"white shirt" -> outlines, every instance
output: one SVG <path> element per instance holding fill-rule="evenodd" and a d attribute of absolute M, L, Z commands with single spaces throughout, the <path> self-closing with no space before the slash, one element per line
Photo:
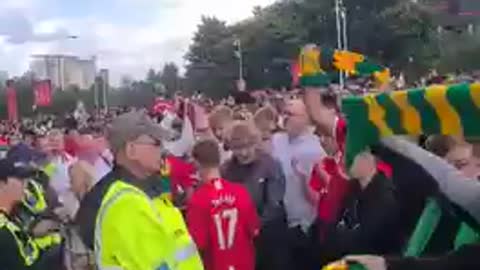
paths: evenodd
<path fill-rule="evenodd" d="M 317 136 L 312 133 L 308 132 L 291 140 L 286 133 L 276 133 L 272 138 L 272 156 L 280 161 L 286 180 L 286 186 L 284 200 L 288 223 L 289 227 L 301 226 L 306 231 L 313 223 L 317 215 L 316 206 L 311 203 L 305 193 L 305 188 L 308 188 L 308 181 L 314 166 L 321 158 L 325 157 L 326 153 L 323 149 Z M 296 170 L 300 170 L 303 176 L 298 174 Z"/>
<path fill-rule="evenodd" d="M 52 161 L 51 161 L 54 166 L 55 170 L 52 175 L 50 179 L 50 186 L 54 189 L 58 196 L 59 201 L 63 206 L 68 216 L 73 217 L 77 210 L 79 206 L 79 202 L 74 194 L 71 190 L 71 185 L 69 171 L 70 166 L 76 162 L 76 159 L 69 155 L 65 153 L 63 157 L 59 156 L 54 157 Z"/>

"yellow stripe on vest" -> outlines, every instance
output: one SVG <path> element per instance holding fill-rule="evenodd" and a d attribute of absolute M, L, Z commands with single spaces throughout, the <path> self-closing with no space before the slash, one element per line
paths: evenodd
<path fill-rule="evenodd" d="M 60 234 L 58 233 L 53 233 L 42 237 L 36 238 L 35 237 L 34 241 L 38 246 L 41 249 L 45 249 L 50 247 L 56 245 L 60 244 L 62 242 L 62 238 Z"/>
<path fill-rule="evenodd" d="M 448 87 L 441 85 L 436 85 L 427 88 L 425 94 L 425 99 L 431 104 L 435 111 L 440 121 L 441 133 L 447 135 L 457 135 L 462 134 L 462 130 L 463 131 L 460 118 L 458 114 L 455 110 L 450 104 L 447 98 L 447 91 Z"/>
<path fill-rule="evenodd" d="M 393 131 L 389 128 L 385 120 L 385 111 L 378 103 L 373 95 L 366 95 L 368 96 L 364 97 L 364 102 L 367 104 L 368 108 L 368 119 L 376 126 L 380 133 L 380 136 L 389 136 L 393 135 Z"/>
<path fill-rule="evenodd" d="M 401 113 L 401 124 L 407 132 L 409 134 L 413 135 L 417 135 L 422 134 L 421 117 L 417 110 L 409 103 L 408 98 L 408 91 L 397 91 L 391 93 L 390 96 L 391 100 L 394 102 L 399 109 Z"/>
<path fill-rule="evenodd" d="M 474 83 L 470 85 L 470 94 L 473 102 L 477 108 L 480 108 L 480 83 Z"/>

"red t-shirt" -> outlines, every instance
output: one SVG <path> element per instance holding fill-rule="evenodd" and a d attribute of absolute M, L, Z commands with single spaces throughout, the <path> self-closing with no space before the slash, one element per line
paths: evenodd
<path fill-rule="evenodd" d="M 66 136 L 65 139 L 65 152 L 66 152 L 70 155 L 74 157 L 75 157 L 78 151 L 79 151 L 79 147 L 73 138 L 69 136 Z"/>
<path fill-rule="evenodd" d="M 331 157 L 326 157 L 321 161 L 319 165 L 313 168 L 309 183 L 310 187 L 320 195 L 317 207 L 317 217 L 319 221 L 319 225 L 318 229 L 320 240 L 323 240 L 330 225 L 335 222 L 343 206 L 345 198 L 349 191 L 348 178 L 344 172 L 341 164 Z M 319 173 L 320 168 L 325 173 L 323 174 Z"/>
<path fill-rule="evenodd" d="M 195 191 L 187 205 L 187 213 L 186 218 L 190 233 L 201 253 L 206 270 L 254 270 L 255 266 L 255 255 L 254 238 L 258 235 L 260 223 L 256 210 L 247 190 L 243 186 L 220 179 L 216 179 L 212 181 L 204 184 Z"/>
<path fill-rule="evenodd" d="M 196 171 L 194 165 L 181 159 L 171 155 L 167 157 L 167 162 L 169 166 L 170 172 L 171 187 L 173 195 L 180 195 L 185 192 L 187 188 L 193 187 L 197 181 L 194 176 Z"/>
<path fill-rule="evenodd" d="M 5 136 L 0 136 L 0 146 L 8 146 L 9 142 L 8 143 L 8 138 L 4 137 Z"/>

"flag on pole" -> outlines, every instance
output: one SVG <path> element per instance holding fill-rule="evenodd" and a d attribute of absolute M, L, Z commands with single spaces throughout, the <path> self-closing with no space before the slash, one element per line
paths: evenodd
<path fill-rule="evenodd" d="M 13 80 L 8 80 L 6 86 L 7 84 L 6 92 L 7 100 L 7 104 L 8 120 L 14 122 L 18 121 L 18 110 L 17 101 L 16 90 L 14 86 Z"/>
<path fill-rule="evenodd" d="M 49 106 L 51 103 L 51 81 L 49 80 L 43 80 L 35 82 L 34 86 L 35 106 L 41 107 L 44 106 Z"/>

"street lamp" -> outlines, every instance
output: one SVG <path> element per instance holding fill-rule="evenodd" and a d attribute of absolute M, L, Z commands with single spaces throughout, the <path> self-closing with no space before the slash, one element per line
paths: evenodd
<path fill-rule="evenodd" d="M 347 11 L 345 6 L 342 0 L 335 0 L 336 27 L 337 33 L 337 50 L 347 50 L 348 48 L 347 22 Z M 341 89 L 343 89 L 345 84 L 344 79 L 346 75 L 341 70 L 339 73 L 339 80 Z"/>
<path fill-rule="evenodd" d="M 235 38 L 233 45 L 234 45 L 235 51 L 235 55 L 238 59 L 239 69 L 239 78 L 237 83 L 237 87 L 239 91 L 245 91 L 246 86 L 245 82 L 243 78 L 243 59 L 242 50 L 241 41 L 239 38 Z"/>
<path fill-rule="evenodd" d="M 242 50 L 241 41 L 239 38 L 235 38 L 233 45 L 234 45 L 235 49 L 235 56 L 238 58 L 239 62 L 238 61 L 239 67 L 239 80 L 242 80 L 243 78 L 243 61 Z"/>
<path fill-rule="evenodd" d="M 99 94 L 99 78 L 101 79 L 102 85 L 102 93 L 103 104 L 102 104 L 105 110 L 108 108 L 108 98 L 107 94 L 108 82 L 109 75 L 107 70 L 102 69 L 101 71 L 100 69 L 100 75 L 97 74 L 96 63 L 97 63 L 98 55 L 94 55 L 93 58 L 95 65 L 94 88 L 94 104 L 95 108 L 99 108 L 100 107 Z M 80 38 L 78 35 L 68 35 L 65 39 L 76 40 Z"/>

